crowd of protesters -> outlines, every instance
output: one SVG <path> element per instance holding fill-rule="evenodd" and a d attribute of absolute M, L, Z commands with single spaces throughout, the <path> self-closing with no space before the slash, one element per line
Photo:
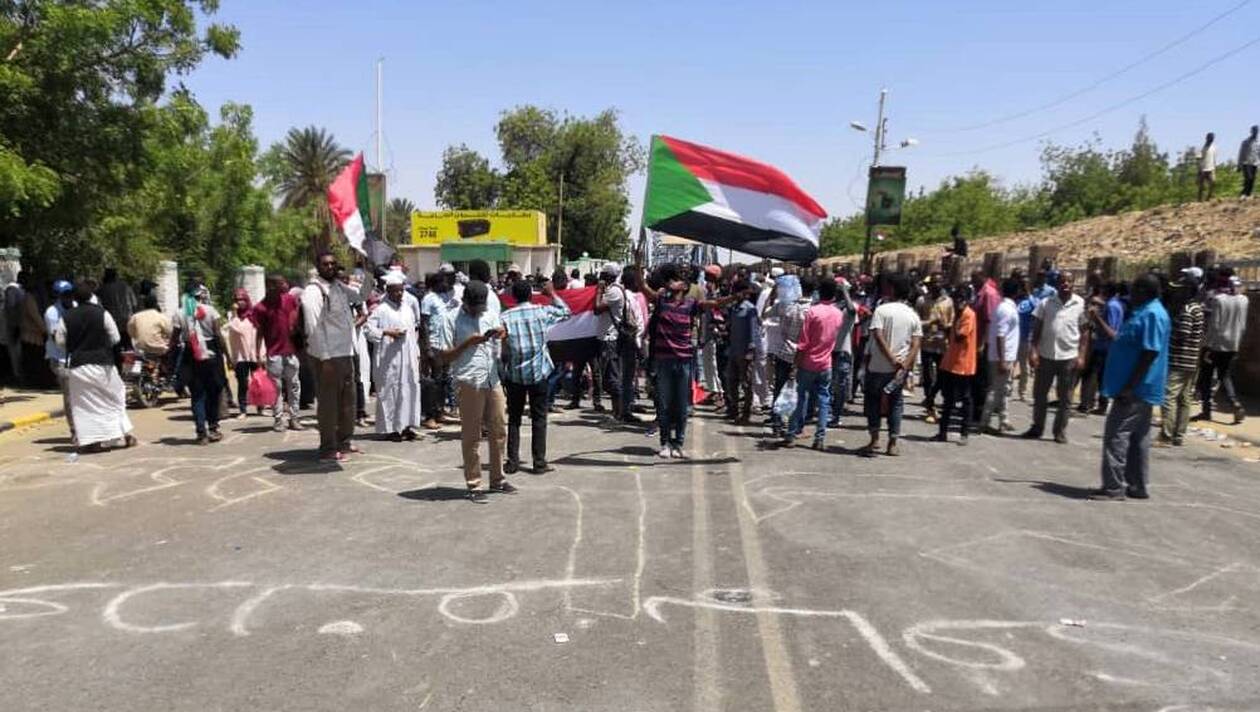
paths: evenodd
<path fill-rule="evenodd" d="M 208 445 L 221 440 L 220 419 L 269 412 L 275 431 L 305 429 L 301 412 L 315 402 L 321 462 L 336 464 L 359 454 L 354 431 L 369 426 L 385 441 L 416 441 L 425 432 L 459 424 L 468 498 L 485 503 L 488 493 L 515 493 L 507 477 L 527 467 L 537 474 L 548 472 L 547 415 L 589 403 L 610 425 L 656 431 L 661 459 L 687 458 L 687 424 L 696 408 L 712 408 L 736 425 L 760 427 L 782 448 L 804 439 L 816 450 L 828 451 L 828 435 L 860 401 L 868 439 L 857 452 L 864 456 L 898 456 L 907 395 L 921 387 L 923 418 L 945 442 L 953 431 L 963 445 L 975 434 L 1042 439 L 1053 406 L 1050 433 L 1056 443 L 1067 444 L 1071 418 L 1105 414 L 1101 498 L 1146 498 L 1153 405 L 1162 408 L 1155 446 L 1182 446 L 1195 400 L 1202 405 L 1196 418 L 1211 419 L 1217 384 L 1237 423 L 1245 417 L 1231 378 L 1246 322 L 1247 297 L 1229 268 L 1187 268 L 1178 275 L 1142 274 L 1128 285 L 1090 274 L 1079 290 L 1071 272 L 1046 264 L 1035 274 L 986 275 L 982 269 L 953 284 L 942 273 L 840 274 L 665 263 L 649 271 L 608 263 L 595 274 L 524 275 L 515 265 L 495 280 L 487 263 L 474 260 L 459 272 L 451 264 L 415 280 L 400 262 L 371 272 L 344 269 L 332 253 L 323 253 L 302 287 L 271 274 L 257 303 L 240 289 L 221 313 L 200 277 L 190 277 L 176 314 L 159 311 L 152 283 L 133 290 L 110 269 L 101 280 L 54 280 L 45 293 L 24 273 L 4 289 L 4 341 L 12 376 L 23 385 L 58 384 L 75 444 L 83 451 L 136 444 L 117 363 L 124 348 L 165 364 L 176 392 L 189 395 L 197 444 Z M 592 289 L 594 329 L 588 338 L 551 342 L 549 331 L 577 315 L 560 290 Z M 1010 399 L 1025 401 L 1031 382 L 1031 427 L 1017 435 L 1009 417 Z M 488 483 L 482 487 L 480 441 L 489 443 Z M 528 414 L 530 447 L 527 463 L 521 460 L 521 429 Z"/>

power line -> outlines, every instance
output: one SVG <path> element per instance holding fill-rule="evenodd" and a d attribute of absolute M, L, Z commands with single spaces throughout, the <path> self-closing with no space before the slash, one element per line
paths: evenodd
<path fill-rule="evenodd" d="M 1044 104 L 1029 109 L 990 120 L 982 123 L 961 127 L 942 130 L 936 133 L 957 133 L 968 132 L 990 127 L 1023 118 L 1051 108 L 1057 107 L 1093 90 L 1106 83 L 1166 53 L 1205 31 L 1220 21 L 1240 10 L 1252 2 L 1252 0 L 1243 1 L 1211 19 L 1202 25 L 1154 51 L 1123 67 L 1098 79 L 1082 88 Z"/>
<path fill-rule="evenodd" d="M 1260 36 L 1250 41 L 1209 60 L 1196 68 L 1158 86 L 1087 116 L 1065 124 L 1057 126 L 1034 135 L 972 150 L 939 154 L 934 154 L 928 157 L 955 157 L 972 155 L 992 151 L 1042 139 L 1061 131 L 1080 126 L 1172 87 L 1198 75 L 1218 64 L 1235 56 L 1260 43 Z"/>

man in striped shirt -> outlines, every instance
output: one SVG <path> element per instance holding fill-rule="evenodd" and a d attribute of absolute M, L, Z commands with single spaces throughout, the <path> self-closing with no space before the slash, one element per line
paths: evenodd
<path fill-rule="evenodd" d="M 547 464 L 546 441 L 547 402 L 549 377 L 555 368 L 546 345 L 547 330 L 556 324 L 569 318 L 571 314 L 569 306 L 557 296 L 550 281 L 543 285 L 543 294 L 551 299 L 552 304 L 548 306 L 531 303 L 532 292 L 528 282 L 522 280 L 512 283 L 511 292 L 515 305 L 501 314 L 501 321 L 507 332 L 503 369 L 507 400 L 508 421 L 507 456 L 503 471 L 508 475 L 519 471 L 520 432 L 526 397 L 529 401 L 531 424 L 531 445 L 534 474 L 541 474 L 555 469 Z"/>
<path fill-rule="evenodd" d="M 1196 266 L 1181 270 L 1182 276 L 1171 301 L 1173 318 L 1169 349 L 1169 368 L 1164 399 L 1161 409 L 1161 432 L 1155 447 L 1182 446 L 1195 396 L 1195 388 L 1204 336 L 1205 317 L 1202 302 L 1197 298 L 1204 272 Z"/>

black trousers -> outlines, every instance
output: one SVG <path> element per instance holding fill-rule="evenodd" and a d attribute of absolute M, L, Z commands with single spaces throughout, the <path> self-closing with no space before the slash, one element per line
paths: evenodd
<path fill-rule="evenodd" d="M 938 374 L 941 385 L 941 390 L 943 397 L 942 411 L 939 420 L 939 433 L 944 434 L 948 432 L 951 417 L 957 414 L 959 422 L 958 427 L 959 434 L 967 434 L 969 426 L 969 420 L 973 404 L 973 390 L 976 380 L 976 376 L 965 376 L 952 373 L 942 370 Z M 962 405 L 961 409 L 954 408 L 960 401 Z"/>
<path fill-rule="evenodd" d="M 934 407 L 936 396 L 941 390 L 939 365 L 943 357 L 943 353 L 923 350 L 921 354 L 921 362 L 922 384 L 926 406 L 930 408 Z"/>
<path fill-rule="evenodd" d="M 1243 185 L 1242 196 L 1252 196 L 1257 174 L 1257 166 L 1251 165 L 1242 165 Z"/>
<path fill-rule="evenodd" d="M 1220 387 L 1231 407 L 1236 410 L 1240 407 L 1232 377 L 1231 367 L 1237 352 L 1213 351 L 1208 351 L 1208 361 L 1201 367 L 1198 383 L 1203 414 L 1210 417 L 1213 407 L 1213 378 L 1214 374 L 1219 378 Z"/>
<path fill-rule="evenodd" d="M 985 349 L 981 348 L 977 353 L 977 362 L 978 366 L 975 376 L 965 377 L 969 380 L 970 396 L 969 408 L 965 411 L 973 422 L 979 422 L 987 398 L 989 385 L 988 370 L 985 366 L 986 362 Z"/>
<path fill-rule="evenodd" d="M 536 384 L 528 385 L 505 381 L 508 421 L 506 462 L 519 465 L 520 433 L 526 401 L 528 399 L 531 424 L 531 448 L 534 468 L 538 468 L 547 465 L 546 442 L 548 395 L 548 381 L 544 380 Z"/>

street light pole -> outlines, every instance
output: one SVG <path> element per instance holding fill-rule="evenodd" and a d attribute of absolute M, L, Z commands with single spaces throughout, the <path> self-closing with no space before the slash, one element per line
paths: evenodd
<path fill-rule="evenodd" d="M 874 133 L 874 148 L 872 168 L 879 166 L 881 154 L 885 149 L 886 126 L 887 120 L 885 116 L 885 105 L 888 89 L 881 89 L 879 104 L 878 117 Z M 871 244 L 873 232 L 873 227 L 870 223 L 869 207 L 870 203 L 870 184 L 868 175 L 868 190 L 866 198 L 866 232 L 862 263 L 862 272 L 870 273 Z"/>

